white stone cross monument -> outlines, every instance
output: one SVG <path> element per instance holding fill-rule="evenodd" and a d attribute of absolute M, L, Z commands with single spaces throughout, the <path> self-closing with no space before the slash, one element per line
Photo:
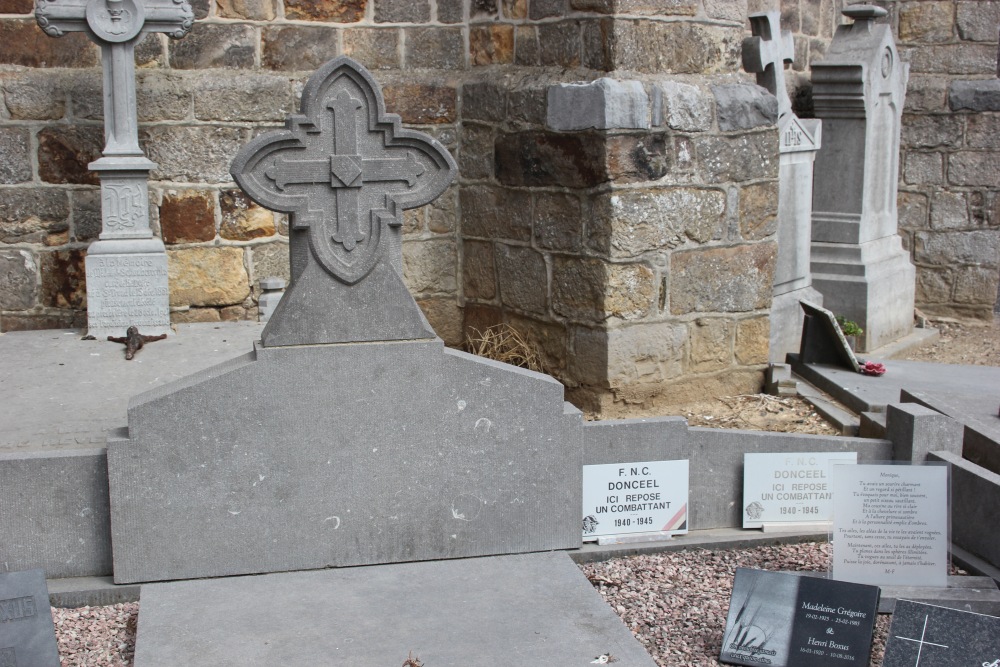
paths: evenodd
<path fill-rule="evenodd" d="M 916 272 L 897 232 L 897 194 L 901 120 L 909 66 L 900 60 L 889 25 L 875 22 L 888 12 L 875 5 L 851 6 L 842 12 L 855 22 L 838 28 L 824 60 L 812 66 L 813 95 L 816 117 L 823 119 L 826 146 L 816 158 L 813 206 L 812 261 L 813 285 L 823 294 L 826 308 L 859 324 L 864 330 L 859 351 L 871 351 L 912 332 Z"/>
<path fill-rule="evenodd" d="M 749 16 L 753 35 L 743 41 L 743 64 L 745 69 L 756 74 L 758 83 L 777 97 L 779 110 L 779 168 L 778 251 L 772 295 L 770 342 L 770 361 L 783 363 L 787 353 L 799 351 L 803 314 L 799 304 L 802 299 L 822 306 L 823 297 L 812 285 L 810 265 L 811 217 L 812 209 L 813 163 L 820 146 L 822 122 L 814 119 L 800 119 L 792 111 L 784 77 L 784 63 L 794 60 L 794 45 L 790 32 L 780 30 L 780 13 L 773 11 Z"/>
<path fill-rule="evenodd" d="M 175 39 L 186 35 L 195 20 L 191 7 L 185 0 L 38 0 L 35 15 L 39 25 L 49 36 L 58 37 L 68 32 L 85 32 L 102 50 L 105 144 L 102 157 L 88 166 L 98 174 L 101 182 L 102 231 L 98 240 L 89 246 L 86 261 L 88 312 L 88 333 L 99 338 L 122 335 L 133 324 L 144 334 L 154 335 L 170 333 L 167 258 L 162 240 L 153 237 L 149 221 L 148 175 L 157 165 L 145 157 L 138 143 L 134 54 L 135 45 L 148 32 L 162 32 Z"/>

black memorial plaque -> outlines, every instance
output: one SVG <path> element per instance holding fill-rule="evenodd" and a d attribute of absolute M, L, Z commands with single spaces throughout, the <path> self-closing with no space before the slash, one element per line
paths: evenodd
<path fill-rule="evenodd" d="M 882 667 L 1000 667 L 1000 618 L 905 600 L 898 600 L 895 607 L 889 632 Z"/>
<path fill-rule="evenodd" d="M 0 667 L 59 667 L 60 663 L 44 573 L 41 569 L 16 572 L 0 573 Z"/>
<path fill-rule="evenodd" d="M 737 568 L 720 658 L 723 663 L 742 665 L 769 665 L 779 667 L 843 667 L 849 665 L 868 666 L 880 591 L 878 587 L 778 572 Z"/>

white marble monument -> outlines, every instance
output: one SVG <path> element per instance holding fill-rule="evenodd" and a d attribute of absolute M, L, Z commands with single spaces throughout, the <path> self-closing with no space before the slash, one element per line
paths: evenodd
<path fill-rule="evenodd" d="M 876 6 L 865 5 L 846 8 L 843 13 L 855 22 L 839 27 L 824 60 L 813 65 L 812 73 L 815 115 L 823 120 L 825 144 L 815 161 L 811 266 L 814 286 L 824 295 L 824 305 L 833 312 L 854 321 L 864 329 L 858 351 L 871 351 L 912 332 L 916 272 L 897 232 L 897 194 L 901 119 L 909 67 L 901 61 L 889 25 L 875 22 L 887 12 Z"/>
<path fill-rule="evenodd" d="M 182 38 L 190 29 L 195 18 L 191 6 L 182 0 L 38 0 L 35 13 L 38 24 L 49 36 L 58 37 L 68 32 L 83 32 L 102 49 L 105 136 L 106 143 L 102 157 L 88 166 L 101 180 L 102 231 L 98 240 L 89 246 L 86 261 L 88 333 L 98 338 L 123 335 L 128 327 L 135 324 L 144 335 L 170 334 L 169 295 L 166 252 L 162 241 L 154 237 L 149 224 L 148 175 L 157 165 L 145 157 L 138 142 L 135 81 L 134 47 L 149 32 L 162 32 L 173 38 Z"/>
<path fill-rule="evenodd" d="M 743 45 L 743 67 L 757 76 L 757 82 L 777 97 L 779 113 L 779 168 L 778 251 L 772 296 L 769 361 L 783 363 L 788 352 L 798 352 L 801 334 L 803 315 L 798 303 L 803 300 L 822 305 L 822 295 L 813 287 L 810 266 L 811 221 L 813 182 L 813 162 L 820 147 L 822 122 L 815 119 L 800 119 L 793 113 L 784 78 L 784 63 L 794 61 L 794 48 L 791 33 L 780 29 L 780 12 L 774 11 L 749 16 L 753 35 L 745 39 Z"/>

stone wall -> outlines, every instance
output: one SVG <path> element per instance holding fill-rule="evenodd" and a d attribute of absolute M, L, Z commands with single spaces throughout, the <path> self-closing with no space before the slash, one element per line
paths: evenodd
<path fill-rule="evenodd" d="M 898 204 L 900 233 L 917 269 L 916 306 L 929 315 L 987 318 L 1000 310 L 1000 84 L 998 77 L 998 34 L 1000 30 L 1000 3 L 996 0 L 878 0 L 874 3 L 887 9 L 901 56 L 911 66 L 903 117 Z M 830 0 L 781 0 L 782 26 L 796 33 L 796 61 L 788 79 L 797 87 L 796 108 L 800 115 L 811 116 L 809 63 L 822 58 L 843 5 L 856 3 Z"/>

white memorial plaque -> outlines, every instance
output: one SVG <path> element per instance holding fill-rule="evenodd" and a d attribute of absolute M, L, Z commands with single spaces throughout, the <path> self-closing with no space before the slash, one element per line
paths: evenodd
<path fill-rule="evenodd" d="M 748 453 L 744 455 L 743 528 L 760 528 L 767 524 L 776 523 L 831 522 L 833 517 L 833 504 L 829 470 L 832 463 L 854 464 L 857 460 L 857 452 L 813 452 L 809 453 Z"/>
<path fill-rule="evenodd" d="M 831 471 L 834 500 L 832 575 L 837 580 L 869 584 L 947 587 L 948 519 L 947 466 L 873 465 L 833 465 Z"/>
<path fill-rule="evenodd" d="M 643 533 L 659 533 L 682 534 L 687 532 L 687 519 L 689 468 L 689 460 L 656 461 L 583 466 L 583 535 L 585 540 L 601 536 Z"/>

